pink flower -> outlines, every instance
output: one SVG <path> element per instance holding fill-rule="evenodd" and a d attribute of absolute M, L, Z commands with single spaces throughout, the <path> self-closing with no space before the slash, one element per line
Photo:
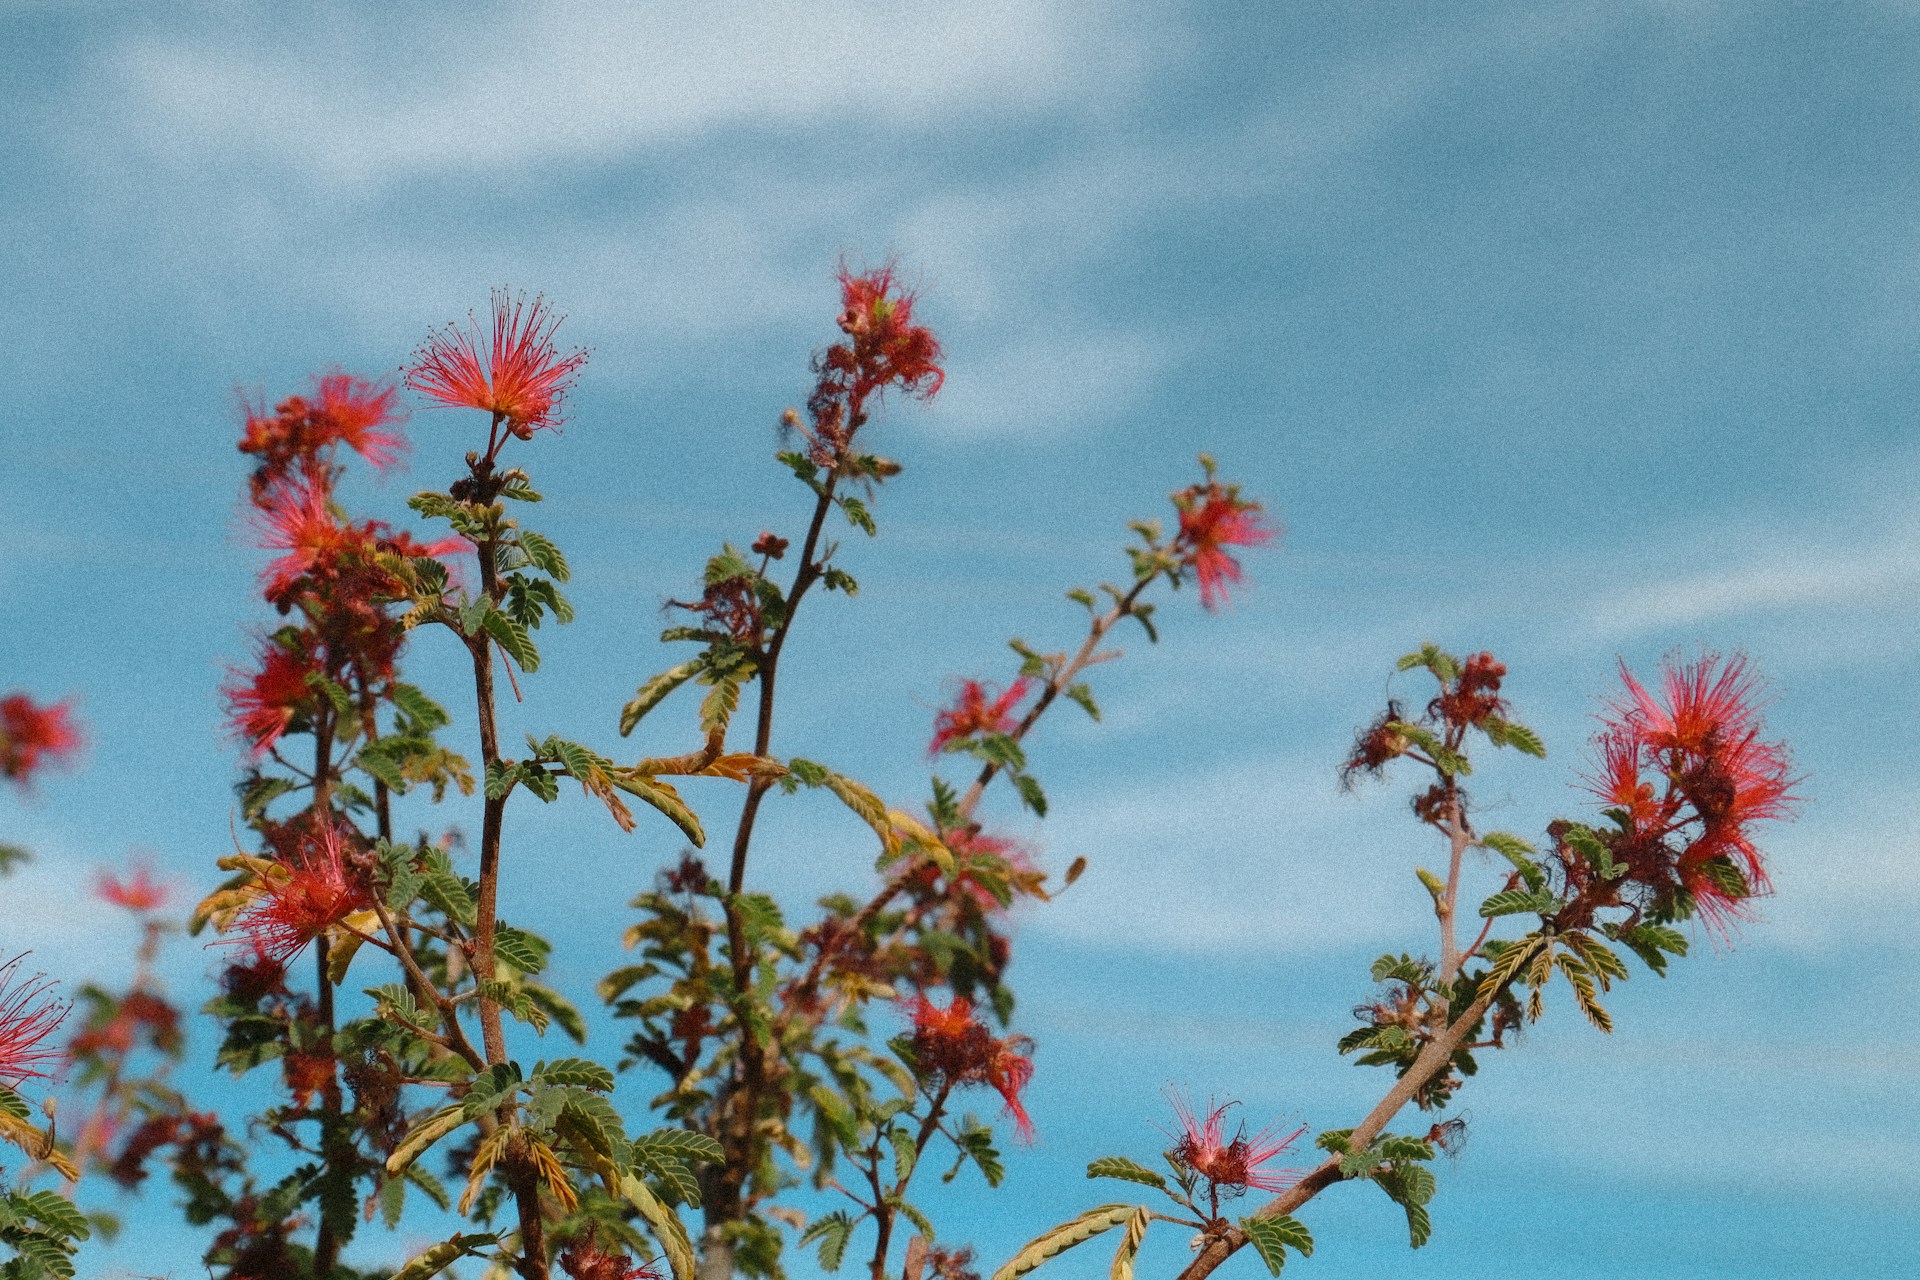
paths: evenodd
<path fill-rule="evenodd" d="M 952 742 L 980 734 L 1009 734 L 1017 728 L 1013 710 L 1031 689 L 1032 681 L 1025 676 L 1018 678 L 1004 693 L 990 694 L 990 687 L 974 680 L 964 680 L 954 705 L 936 714 L 934 737 L 929 746 L 929 755 L 937 754 Z"/>
<path fill-rule="evenodd" d="M 39 975 L 20 980 L 17 971 L 25 952 L 0 964 L 0 1080 L 17 1086 L 25 1078 L 46 1078 L 47 1067 L 61 1059 L 59 1048 L 45 1043 L 67 1015 L 70 1008 L 52 997 L 52 982 Z"/>
<path fill-rule="evenodd" d="M 443 404 L 491 411 L 522 439 L 530 438 L 533 429 L 558 427 L 560 404 L 588 355 L 583 349 L 561 354 L 552 338 L 563 318 L 549 311 L 543 297 L 536 296 L 531 302 L 498 289 L 492 295 L 491 345 L 482 356 L 479 322 L 471 317 L 466 328 L 451 324 L 433 334 L 417 352 L 407 372 L 407 385 Z"/>
<path fill-rule="evenodd" d="M 1238 584 L 1243 576 L 1240 564 L 1224 548 L 1236 546 L 1247 547 L 1262 545 L 1274 539 L 1275 531 L 1263 524 L 1261 504 L 1240 499 L 1235 488 L 1209 481 L 1172 495 L 1179 514 L 1179 530 L 1171 549 L 1184 565 L 1192 569 L 1199 583 L 1203 608 L 1214 609 L 1228 600 L 1228 583 Z"/>
<path fill-rule="evenodd" d="M 19 784 L 26 784 L 33 774 L 47 764 L 71 758 L 81 747 L 81 737 L 72 719 L 69 701 L 37 706 L 26 694 L 15 693 L 0 699 L 0 775 Z"/>
<path fill-rule="evenodd" d="M 104 901 L 138 913 L 150 912 L 163 908 L 169 896 L 169 888 L 156 878 L 150 864 L 141 861 L 135 865 L 130 875 L 124 880 L 109 871 L 100 872 L 96 882 L 96 894 Z"/>
<path fill-rule="evenodd" d="M 1262 1165 L 1288 1151 L 1305 1130 L 1304 1126 L 1282 1136 L 1274 1126 L 1248 1137 L 1242 1124 L 1230 1140 L 1225 1135 L 1225 1118 L 1234 1102 L 1211 1108 L 1204 1119 L 1198 1119 L 1189 1101 L 1176 1094 L 1171 1097 L 1181 1130 L 1169 1158 L 1206 1179 L 1213 1195 L 1238 1196 L 1250 1188 L 1278 1192 L 1298 1181 L 1298 1171 L 1281 1169 L 1265 1170 Z"/>

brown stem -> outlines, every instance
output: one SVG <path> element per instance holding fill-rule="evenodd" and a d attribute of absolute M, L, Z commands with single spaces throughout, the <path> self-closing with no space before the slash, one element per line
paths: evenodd
<path fill-rule="evenodd" d="M 495 979 L 495 942 L 503 817 L 506 798 L 504 794 L 484 801 L 474 944 L 468 954 L 479 989 L 478 1006 L 485 1060 L 491 1065 L 507 1061 L 500 1007 L 484 990 Z M 549 1274 L 538 1197 L 538 1178 L 524 1149 L 508 1158 L 508 1180 L 517 1203 L 521 1229 L 517 1269 L 524 1280 L 546 1280 Z M 483 779 L 500 760 L 491 638 L 483 629 L 476 635 L 464 637 L 473 663 Z M 496 414 L 488 454 L 478 458 L 469 456 L 476 501 L 484 506 L 495 502 L 502 484 L 493 472 L 493 455 L 498 446 L 501 415 Z M 496 606 L 503 594 L 498 571 L 498 540 L 491 532 L 476 545 L 481 593 Z M 511 1123 L 513 1103 L 503 1105 L 500 1120 Z"/>
<path fill-rule="evenodd" d="M 1441 959 L 1440 980 L 1443 990 L 1451 984 L 1460 967 L 1461 959 L 1457 941 L 1456 910 L 1464 854 L 1471 838 L 1464 815 L 1459 790 L 1450 777 L 1447 782 L 1447 830 L 1450 848 L 1449 869 L 1443 897 L 1436 900 L 1436 913 L 1439 917 L 1441 937 Z"/>
<path fill-rule="evenodd" d="M 351 1146 L 342 1142 L 340 1135 L 343 1100 L 336 1067 L 331 1058 L 336 1022 L 334 994 L 329 975 L 331 943 L 324 933 L 315 940 L 316 1013 L 326 1040 L 326 1051 L 329 1058 L 328 1073 L 321 1091 L 320 1125 L 321 1131 L 320 1151 L 323 1161 L 330 1166 L 352 1155 Z M 315 728 L 315 763 L 312 778 L 312 814 L 315 822 L 331 826 L 333 819 L 330 803 L 335 719 L 330 708 L 318 716 Z M 315 1234 L 314 1263 L 315 1275 L 330 1275 L 337 1261 L 344 1235 L 334 1213 L 323 1206 Z"/>
<path fill-rule="evenodd" d="M 1348 1150 L 1361 1150 L 1372 1143 L 1403 1106 L 1427 1084 L 1449 1068 L 1452 1057 L 1496 998 L 1513 980 L 1511 976 L 1482 993 L 1437 1037 L 1426 1045 L 1413 1064 L 1349 1135 Z M 1334 1155 L 1258 1211 L 1255 1216 L 1272 1217 L 1293 1212 L 1328 1187 L 1341 1180 L 1340 1156 Z M 1223 1233 L 1210 1239 L 1191 1263 L 1182 1271 L 1178 1280 L 1202 1280 L 1248 1241 L 1245 1232 L 1232 1226 Z"/>
<path fill-rule="evenodd" d="M 1098 646 L 1107 633 L 1121 620 L 1130 615 L 1139 597 L 1159 574 L 1151 574 L 1137 580 L 1131 589 L 1105 613 L 1093 617 L 1086 639 L 1076 654 L 1049 677 L 1039 697 L 1010 736 L 1016 741 L 1022 740 L 1059 696 L 1067 690 L 1082 670 L 1099 660 Z M 996 763 L 986 763 L 959 803 L 961 813 L 970 818 L 985 790 L 1000 769 Z"/>

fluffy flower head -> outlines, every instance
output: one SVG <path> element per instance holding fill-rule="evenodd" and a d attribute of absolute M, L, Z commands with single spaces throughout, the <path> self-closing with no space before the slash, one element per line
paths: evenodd
<path fill-rule="evenodd" d="M 1000 1093 L 1022 1141 L 1032 1141 L 1033 1126 L 1019 1096 L 1032 1078 L 1031 1042 L 1022 1037 L 995 1038 L 976 1018 L 972 1003 L 957 995 L 944 1010 L 923 995 L 916 995 L 905 1003 L 913 1022 L 912 1051 L 921 1074 L 953 1086 L 984 1084 Z"/>
<path fill-rule="evenodd" d="M 0 1080 L 15 1086 L 26 1078 L 44 1078 L 61 1056 L 58 1047 L 45 1043 L 69 1013 L 69 1007 L 52 997 L 52 982 L 39 975 L 23 978 L 18 972 L 24 953 L 0 963 Z"/>
<path fill-rule="evenodd" d="M 110 871 L 101 871 L 96 882 L 96 894 L 103 901 L 139 913 L 155 911 L 165 906 L 170 894 L 168 886 L 156 878 L 151 864 L 139 861 L 124 879 Z"/>
<path fill-rule="evenodd" d="M 490 341 L 483 335 L 478 321 L 470 316 L 467 326 L 450 324 L 435 332 L 415 354 L 406 374 L 407 385 L 444 405 L 482 409 L 498 416 L 519 438 L 530 438 L 533 429 L 558 427 L 560 405 L 588 355 L 583 349 L 562 353 L 553 337 L 563 318 L 550 310 L 542 296 L 530 300 L 502 289 L 492 294 Z"/>
<path fill-rule="evenodd" d="M 935 732 L 929 746 L 929 755 L 939 753 L 950 743 L 979 734 L 1008 734 L 1018 726 L 1013 712 L 1031 689 L 1032 681 L 1024 676 L 1015 680 L 1004 692 L 995 694 L 987 684 L 971 679 L 962 681 L 959 692 L 953 705 L 936 713 Z"/>
<path fill-rule="evenodd" d="M 1251 547 L 1266 544 L 1277 535 L 1264 523 L 1261 504 L 1241 499 L 1235 487 L 1222 485 L 1210 479 L 1205 484 L 1192 486 L 1172 496 L 1179 516 L 1179 528 L 1172 549 L 1183 565 L 1191 568 L 1199 584 L 1202 606 L 1213 610 L 1228 601 L 1228 586 L 1240 582 L 1244 572 L 1227 547 Z"/>
<path fill-rule="evenodd" d="M 372 907 L 371 893 L 364 879 L 348 861 L 345 835 L 330 824 L 304 837 L 295 853 L 262 881 L 260 897 L 237 919 L 236 927 L 243 936 L 233 941 L 251 946 L 256 955 L 284 967 L 312 941 L 353 914 Z"/>
<path fill-rule="evenodd" d="M 222 690 L 229 712 L 229 725 L 235 736 L 248 742 L 256 754 L 267 751 L 292 722 L 296 714 L 308 705 L 315 692 L 307 677 L 319 670 L 311 659 L 270 642 L 259 651 L 259 669 L 251 674 L 234 670 Z"/>
<path fill-rule="evenodd" d="M 1720 931 L 1744 915 L 1747 900 L 1771 892 L 1765 860 L 1753 837 L 1753 823 L 1787 817 L 1795 800 L 1788 756 L 1784 745 L 1761 739 L 1760 683 L 1741 657 L 1725 660 L 1709 654 L 1690 664 L 1669 659 L 1663 666 L 1658 696 L 1622 667 L 1625 696 L 1609 708 L 1594 742 L 1595 766 L 1586 779 L 1588 788 L 1608 806 L 1620 830 L 1610 834 L 1616 861 L 1625 863 L 1625 885 L 1645 893 L 1653 906 L 1664 906 L 1683 893 L 1710 928 Z"/>
<path fill-rule="evenodd" d="M 1284 1135 L 1274 1126 L 1248 1137 L 1242 1124 L 1229 1139 L 1226 1135 L 1226 1117 L 1234 1102 L 1210 1107 L 1204 1119 L 1199 1117 L 1188 1100 L 1176 1094 L 1172 1099 L 1180 1130 L 1168 1157 L 1206 1180 L 1214 1196 L 1243 1194 L 1249 1188 L 1270 1191 L 1281 1191 L 1298 1180 L 1298 1171 L 1262 1168 L 1267 1162 L 1291 1149 L 1293 1143 L 1306 1131 L 1304 1126 Z"/>
<path fill-rule="evenodd" d="M 0 699 L 0 776 L 24 785 L 35 772 L 49 763 L 71 758 L 81 747 L 81 737 L 71 715 L 71 706 L 67 701 L 39 706 L 24 694 L 16 693 Z"/>

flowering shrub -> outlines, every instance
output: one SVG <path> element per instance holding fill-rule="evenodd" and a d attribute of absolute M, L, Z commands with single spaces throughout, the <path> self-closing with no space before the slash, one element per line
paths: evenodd
<path fill-rule="evenodd" d="M 782 662 L 809 597 L 859 591 L 839 531 L 877 534 L 876 499 L 901 466 L 871 450 L 879 405 L 939 394 L 943 351 L 890 269 L 840 275 L 839 337 L 817 357 L 804 411 L 787 410 L 781 463 L 805 492 L 797 525 L 719 547 L 661 634 L 682 656 L 642 682 L 616 716 L 622 738 L 648 720 L 678 753 L 637 757 L 588 734 L 500 741 L 497 686 L 540 667 L 538 632 L 573 619 L 564 553 L 523 521 L 541 498 L 530 471 L 588 357 L 560 343 L 561 318 L 541 299 L 496 292 L 489 316 L 431 332 L 404 382 L 427 401 L 485 416 L 451 483 L 410 500 L 429 533 L 354 516 L 339 499 L 348 466 L 391 467 L 403 452 L 401 388 L 335 371 L 275 406 L 249 405 L 242 435 L 266 622 L 222 690 L 242 763 L 236 850 L 218 862 L 227 877 L 190 915 L 219 967 L 217 1066 L 272 1083 L 273 1102 L 240 1129 L 173 1082 L 186 1040 L 155 969 L 170 888 L 144 867 L 102 877 L 98 896 L 140 921 L 143 943 L 127 990 L 84 987 L 65 1065 L 86 1119 L 65 1133 L 35 1124 L 20 1090 L 53 1072 L 63 1006 L 14 959 L 0 966 L 0 1135 L 70 1183 L 86 1169 L 133 1189 L 163 1168 L 216 1276 L 426 1279 L 469 1257 L 526 1280 L 781 1276 L 796 1247 L 836 1271 L 854 1250 L 875 1279 L 974 1276 L 972 1251 L 937 1238 L 927 1170 L 1000 1182 L 1009 1155 L 994 1122 L 964 1108 L 984 1094 L 1023 1142 L 1036 1125 L 1022 1096 L 1035 1070 L 1032 1041 L 1012 1028 L 1010 908 L 1073 883 L 1084 860 L 1055 875 L 981 816 L 995 782 L 1039 817 L 1049 805 L 1028 753 L 1031 730 L 1063 699 L 1100 718 L 1088 676 L 1124 622 L 1155 638 L 1156 594 L 1194 584 L 1205 609 L 1219 609 L 1242 580 L 1241 553 L 1275 540 L 1269 517 L 1202 456 L 1202 478 L 1172 494 L 1172 528 L 1140 520 L 1119 582 L 1066 593 L 1087 615 L 1080 639 L 1053 653 L 1014 640 L 1012 671 L 963 681 L 933 722 L 929 757 L 971 776 L 933 779 L 918 807 L 890 800 L 829 764 L 782 753 L 774 731 Z M 1601 998 L 1635 958 L 1658 973 L 1688 949 L 1687 919 L 1725 931 L 1768 884 L 1754 826 L 1787 812 L 1793 786 L 1783 749 L 1761 737 L 1754 680 L 1741 660 L 1670 664 L 1655 695 L 1630 676 L 1597 737 L 1589 781 L 1602 817 L 1551 823 L 1544 845 L 1480 826 L 1464 783 L 1482 747 L 1546 755 L 1501 694 L 1506 667 L 1484 652 L 1462 660 L 1429 645 L 1399 662 L 1435 684 L 1420 712 L 1393 701 L 1355 739 L 1348 781 L 1414 770 L 1413 814 L 1443 852 L 1445 874 L 1419 869 L 1438 923 L 1438 958 L 1385 955 L 1372 968 L 1381 990 L 1337 1049 L 1394 1076 L 1379 1103 L 1351 1128 L 1319 1131 L 1312 1167 L 1292 1169 L 1307 1128 L 1249 1130 L 1231 1105 L 1176 1099 L 1163 1172 L 1122 1155 L 1093 1160 L 1087 1175 L 1151 1189 L 1160 1201 L 1104 1205 L 1042 1234 L 994 1274 L 1010 1280 L 1107 1230 L 1120 1231 L 1112 1274 L 1123 1279 L 1154 1222 L 1195 1236 L 1194 1279 L 1249 1244 L 1274 1273 L 1314 1241 L 1296 1211 L 1336 1182 L 1372 1182 L 1404 1209 L 1415 1247 L 1428 1239 L 1433 1157 L 1457 1126 L 1443 1115 L 1422 1135 L 1386 1131 L 1406 1105 L 1443 1113 L 1484 1053 L 1542 1014 L 1556 973 L 1594 1026 L 1611 1029 Z M 570 780 L 622 830 L 670 831 L 689 846 L 632 900 L 631 962 L 598 984 L 623 1055 L 611 1065 L 578 1055 L 590 1018 L 543 978 L 553 950 L 501 895 L 508 804 L 556 801 Z M 761 808 L 804 791 L 832 797 L 874 844 L 874 874 L 800 919 L 753 884 Z M 89 1221 L 63 1196 L 23 1185 L 0 1208 L 6 1279 L 67 1275 Z M 15 697 L 0 702 L 0 760 L 17 783 L 78 743 L 64 712 Z M 346 1257 L 366 1223 L 420 1221 L 424 1204 L 464 1220 L 438 1244 L 372 1271 Z M 740 789 L 739 814 L 710 855 L 708 822 L 676 788 L 684 777 L 718 778 Z M 431 693 L 404 676 L 413 645 L 450 647 L 471 675 L 465 688 Z M 444 834 L 400 835 L 393 802 L 411 794 L 448 807 Z M 444 697 L 472 705 L 477 735 L 454 742 Z M 1502 867 L 1473 904 L 1474 848 Z M 832 1201 L 809 1216 L 789 1194 L 807 1184 Z M 1253 1191 L 1273 1198 L 1235 1218 L 1234 1206 Z"/>

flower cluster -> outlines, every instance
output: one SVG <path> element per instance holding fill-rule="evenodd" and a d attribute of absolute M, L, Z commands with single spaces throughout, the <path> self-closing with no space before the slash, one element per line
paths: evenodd
<path fill-rule="evenodd" d="M 277 405 L 271 414 L 259 407 L 245 405 L 245 427 L 238 449 L 260 461 L 249 482 L 256 502 L 277 486 L 311 474 L 342 446 L 354 451 L 381 471 L 396 464 L 405 451 L 405 439 L 392 428 L 401 420 L 396 387 L 337 371 L 314 378 L 312 395 L 291 397 Z"/>
<path fill-rule="evenodd" d="M 1613 868 L 1597 866 L 1591 852 L 1559 831 L 1555 852 L 1569 885 L 1588 905 L 1631 905 L 1662 918 L 1683 918 L 1696 912 L 1711 929 L 1723 930 L 1744 914 L 1745 900 L 1771 892 L 1764 860 L 1751 835 L 1754 822 L 1786 817 L 1794 801 L 1788 756 L 1782 744 L 1763 740 L 1758 706 L 1759 684 L 1740 656 L 1723 662 L 1710 654 L 1693 663 L 1665 663 L 1658 697 L 1622 668 L 1625 696 L 1609 708 L 1594 742 L 1598 766 L 1587 782 L 1616 825 L 1604 838 Z"/>
<path fill-rule="evenodd" d="M 993 692 L 991 686 L 969 679 L 962 682 L 954 704 L 936 713 L 933 737 L 928 747 L 929 755 L 936 755 L 950 744 L 981 734 L 1010 734 L 1017 728 L 1016 709 L 1032 688 L 1032 681 L 1024 676 L 1017 679 L 1003 692 Z"/>
<path fill-rule="evenodd" d="M 394 389 L 338 372 L 315 379 L 315 396 L 289 398 L 272 417 L 250 413 L 240 449 L 261 459 L 250 479 L 253 530 L 264 549 L 279 553 L 261 575 L 262 594 L 280 613 L 300 619 L 261 644 L 251 669 L 233 671 L 223 688 L 233 735 L 262 753 L 318 706 L 323 680 L 361 695 L 392 682 L 405 632 L 386 602 L 400 598 L 405 588 L 391 567 L 393 559 L 449 556 L 465 547 L 459 538 L 426 545 L 375 520 L 348 520 L 332 500 L 342 469 L 336 462 L 341 445 L 380 465 L 390 464 L 403 449 Z"/>
<path fill-rule="evenodd" d="M 49 763 L 71 757 L 82 745 L 67 702 L 37 705 L 26 694 L 16 693 L 0 699 L 0 776 L 24 786 L 34 773 Z"/>
<path fill-rule="evenodd" d="M 18 970 L 25 953 L 0 963 L 0 1083 L 15 1085 L 28 1078 L 44 1078 L 61 1056 L 60 1049 L 46 1042 L 70 1011 L 52 995 L 52 982 L 42 976 L 21 977 Z"/>
<path fill-rule="evenodd" d="M 1018 1095 L 1032 1078 L 1031 1041 L 1019 1036 L 997 1038 L 976 1018 L 971 1001 L 956 995 L 944 1010 L 921 994 L 905 1002 L 913 1023 L 912 1054 L 919 1073 L 947 1088 L 981 1083 L 1000 1093 L 1022 1141 L 1032 1141 L 1033 1125 Z"/>
<path fill-rule="evenodd" d="M 1498 693 L 1508 669 L 1490 653 L 1483 651 L 1466 658 L 1455 677 L 1429 705 L 1429 716 L 1451 727 L 1462 728 L 1483 726 L 1490 718 L 1504 717 L 1508 707 Z"/>
<path fill-rule="evenodd" d="M 1179 528 L 1171 550 L 1182 566 L 1191 570 L 1198 582 L 1203 606 L 1213 610 L 1228 600 L 1228 585 L 1240 583 L 1244 573 L 1239 563 L 1225 548 L 1266 545 L 1277 533 L 1263 522 L 1262 504 L 1239 497 L 1238 486 L 1221 484 L 1213 479 L 1210 465 L 1207 480 L 1171 495 L 1178 513 Z"/>
<path fill-rule="evenodd" d="M 1176 1165 L 1207 1181 L 1211 1197 L 1239 1196 L 1250 1188 L 1272 1192 L 1283 1190 L 1299 1179 L 1296 1170 L 1262 1168 L 1267 1162 L 1290 1150 L 1294 1142 L 1306 1131 L 1304 1126 L 1284 1135 L 1272 1126 L 1251 1136 L 1239 1125 L 1230 1139 L 1226 1136 L 1226 1117 L 1234 1102 L 1210 1107 L 1204 1119 L 1199 1117 L 1189 1101 L 1176 1094 L 1171 1097 L 1181 1131 L 1167 1157 Z"/>
<path fill-rule="evenodd" d="M 658 1267 L 646 1264 L 635 1265 L 624 1252 L 600 1246 L 595 1230 L 590 1229 L 586 1235 L 574 1241 L 561 1251 L 559 1258 L 560 1266 L 572 1280 L 661 1280 Z"/>
<path fill-rule="evenodd" d="M 936 395 L 944 380 L 940 345 L 930 328 L 913 324 L 915 297 L 899 288 L 891 266 L 857 274 L 843 268 L 839 274 L 843 307 L 837 323 L 847 339 L 830 347 L 816 362 L 818 381 L 807 402 L 809 425 L 805 428 L 811 460 L 821 466 L 835 467 L 845 458 L 854 433 L 866 421 L 868 401 L 890 386 L 924 400 Z"/>

